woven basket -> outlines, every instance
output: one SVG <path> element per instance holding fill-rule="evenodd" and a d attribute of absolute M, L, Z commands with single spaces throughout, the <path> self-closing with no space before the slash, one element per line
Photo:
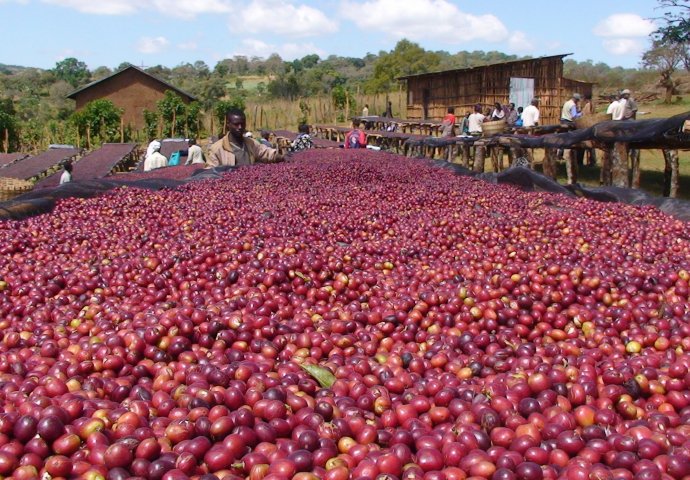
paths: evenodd
<path fill-rule="evenodd" d="M 496 134 L 501 133 L 505 130 L 506 126 L 506 120 L 499 120 L 497 121 L 484 122 L 482 125 L 482 136 L 487 137 L 492 136 Z"/>
<path fill-rule="evenodd" d="M 28 181 L 4 177 L 0 177 L 0 201 L 6 201 L 26 192 L 33 190 L 33 184 Z"/>
<path fill-rule="evenodd" d="M 577 129 L 585 129 L 590 127 L 598 123 L 612 120 L 611 119 L 611 114 L 598 113 L 596 114 L 583 116 L 578 118 L 573 121 Z"/>

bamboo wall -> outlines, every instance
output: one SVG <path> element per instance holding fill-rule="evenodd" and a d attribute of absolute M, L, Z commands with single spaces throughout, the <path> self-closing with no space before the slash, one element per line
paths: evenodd
<path fill-rule="evenodd" d="M 559 122 L 562 105 L 572 93 L 570 87 L 575 86 L 579 88 L 588 85 L 589 91 L 580 90 L 579 94 L 591 93 L 591 84 L 563 79 L 563 56 L 550 57 L 505 63 L 467 69 L 407 77 L 407 118 L 412 119 L 424 119 L 423 105 L 425 94 L 428 98 L 427 120 L 441 120 L 449 107 L 453 106 L 458 117 L 473 109 L 476 104 L 482 105 L 483 111 L 493 106 L 495 102 L 509 103 L 510 77 L 535 78 L 535 96 L 540 98 L 541 124 L 554 124 Z"/>

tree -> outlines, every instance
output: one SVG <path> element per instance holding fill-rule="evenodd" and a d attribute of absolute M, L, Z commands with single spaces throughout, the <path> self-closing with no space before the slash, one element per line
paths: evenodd
<path fill-rule="evenodd" d="M 90 78 L 90 73 L 85 63 L 76 59 L 76 58 L 71 57 L 64 60 L 57 62 L 53 72 L 58 79 L 66 81 L 75 88 L 79 85 L 87 83 Z"/>
<path fill-rule="evenodd" d="M 182 98 L 171 90 L 167 90 L 164 95 L 164 98 L 157 102 L 157 109 L 163 122 L 163 133 L 168 134 L 172 137 L 183 132 L 186 119 L 186 106 Z"/>
<path fill-rule="evenodd" d="M 440 56 L 436 53 L 432 52 L 428 52 L 416 43 L 403 39 L 398 42 L 393 50 L 389 53 L 381 52 L 378 59 L 375 63 L 373 76 L 366 84 L 368 90 L 374 93 L 390 91 L 396 83 L 396 79 L 401 76 L 430 72 L 440 65 Z"/>
<path fill-rule="evenodd" d="M 97 99 L 86 104 L 83 109 L 72 114 L 70 119 L 77 129 L 80 135 L 90 137 L 92 143 L 98 143 L 118 141 L 120 137 L 120 129 L 122 110 L 116 107 L 110 100 L 104 99 Z"/>
<path fill-rule="evenodd" d="M 652 48 L 643 54 L 642 63 L 645 68 L 657 70 L 660 76 L 659 85 L 665 89 L 665 103 L 671 103 L 673 95 L 677 93 L 678 81 L 672 78 L 673 75 L 681 64 L 688 61 L 690 54 L 690 48 L 687 43 L 682 43 L 660 39 L 653 41 Z"/>
<path fill-rule="evenodd" d="M 14 151 L 19 149 L 19 143 L 18 122 L 15 116 L 16 113 L 12 99 L 6 98 L 8 99 L 0 99 L 0 145 L 3 151 Z"/>
<path fill-rule="evenodd" d="M 659 8 L 665 10 L 662 18 L 664 25 L 654 32 L 656 40 L 677 43 L 685 43 L 690 42 L 690 0 L 659 0 Z"/>
<path fill-rule="evenodd" d="M 245 110 L 245 102 L 243 97 L 237 96 L 226 100 L 221 100 L 216 103 L 213 110 L 214 111 L 214 115 L 217 120 L 219 125 L 225 126 L 226 116 L 228 111 L 234 109 Z"/>

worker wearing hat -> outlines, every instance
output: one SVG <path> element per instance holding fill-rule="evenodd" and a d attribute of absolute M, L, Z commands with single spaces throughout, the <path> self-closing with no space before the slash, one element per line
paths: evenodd
<path fill-rule="evenodd" d="M 622 99 L 626 100 L 625 101 L 623 116 L 622 120 L 632 120 L 636 119 L 637 112 L 638 108 L 636 101 L 631 97 L 631 91 L 628 89 L 623 89 L 620 94 Z"/>
<path fill-rule="evenodd" d="M 561 115 L 561 123 L 570 124 L 576 119 L 580 117 L 582 114 L 579 109 L 578 105 L 581 99 L 581 95 L 575 92 L 570 99 L 563 104 Z"/>

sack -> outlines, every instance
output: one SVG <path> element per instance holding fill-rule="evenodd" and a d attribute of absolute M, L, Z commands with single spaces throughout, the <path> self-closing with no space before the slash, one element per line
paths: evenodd
<path fill-rule="evenodd" d="M 356 129 L 351 132 L 351 133 L 348 139 L 349 148 L 362 148 L 362 146 L 360 140 L 360 136 L 361 134 L 360 130 Z"/>

